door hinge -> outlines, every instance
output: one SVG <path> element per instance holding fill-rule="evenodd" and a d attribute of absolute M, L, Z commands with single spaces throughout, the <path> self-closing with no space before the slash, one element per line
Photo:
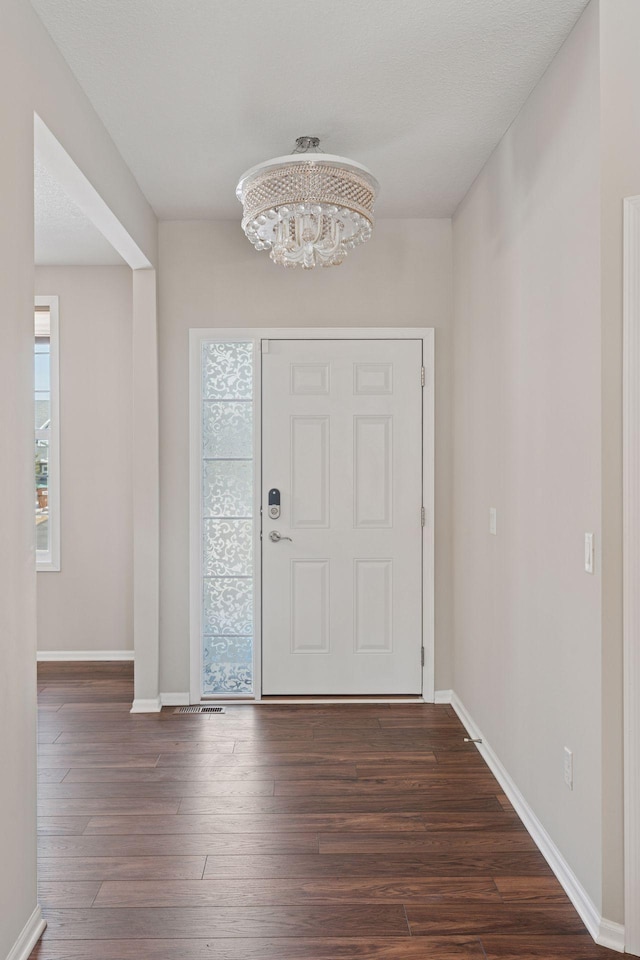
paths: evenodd
<path fill-rule="evenodd" d="M 426 513 L 425 508 L 423 505 L 421 508 L 421 524 L 423 528 L 426 524 Z"/>
<path fill-rule="evenodd" d="M 423 646 L 421 649 L 421 664 L 424 668 L 425 662 L 425 649 Z"/>
<path fill-rule="evenodd" d="M 421 369 L 421 386 L 424 387 L 426 382 L 426 371 L 424 366 L 422 366 Z"/>

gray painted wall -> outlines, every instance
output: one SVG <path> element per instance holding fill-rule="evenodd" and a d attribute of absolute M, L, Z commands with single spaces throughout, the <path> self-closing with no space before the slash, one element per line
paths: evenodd
<path fill-rule="evenodd" d="M 160 339 L 161 551 L 161 691 L 187 691 L 189 687 L 189 505 L 188 332 L 190 327 L 349 326 L 432 326 L 436 328 L 436 672 L 438 685 L 451 686 L 451 311 L 451 224 L 450 220 L 379 220 L 371 242 L 358 250 L 340 267 L 309 272 L 285 271 L 271 263 L 267 254 L 256 253 L 244 236 L 238 223 L 219 221 L 161 222 L 159 234 L 160 254 L 159 289 Z"/>
<path fill-rule="evenodd" d="M 601 425 L 601 351 L 600 90 L 598 5 L 592 2 L 483 171 L 454 218 L 455 335 L 454 340 L 454 605 L 454 688 L 598 908 L 602 906 L 603 767 L 602 762 L 602 435 L 611 425 Z M 595 575 L 584 572 L 583 544 L 586 531 L 593 532 L 597 549 Z M 574 751 L 574 789 L 570 792 L 563 780 L 563 747 Z M 497 507 L 497 537 L 488 535 L 488 507 Z M 620 920 L 618 902 L 608 919 Z"/>
<path fill-rule="evenodd" d="M 7 956 L 36 908 L 36 774 L 36 627 L 32 404 L 34 264 L 33 210 L 33 133 L 35 110 L 81 167 L 105 201 L 112 206 L 151 261 L 155 261 L 156 219 L 90 104 L 28 2 L 3 0 L 0 42 L 0 114 L 2 118 L 3 148 L 0 152 L 0 291 L 3 313 L 0 328 L 0 438 L 3 460 L 0 478 L 0 638 L 3 668 L 0 684 L 0 768 L 10 771 L 0 795 L 0 820 L 11 827 L 0 835 L 0 858 L 3 868 L 0 878 L 0 956 Z"/>
<path fill-rule="evenodd" d="M 42 572 L 37 575 L 37 642 L 39 651 L 133 650 L 132 550 L 133 502 L 132 479 L 132 271 L 126 266 L 36 267 L 36 294 L 59 296 L 60 362 L 61 536 L 61 572 Z"/>

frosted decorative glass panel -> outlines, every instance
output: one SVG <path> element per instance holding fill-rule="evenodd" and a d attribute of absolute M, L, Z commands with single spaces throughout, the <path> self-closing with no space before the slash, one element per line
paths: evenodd
<path fill-rule="evenodd" d="M 252 404 L 248 402 L 203 401 L 203 455 L 205 459 L 219 459 L 237 458 L 250 460 L 252 456 Z"/>
<path fill-rule="evenodd" d="M 211 342 L 203 344 L 201 358 L 202 438 L 202 607 L 203 695 L 251 694 L 253 687 L 253 496 L 253 347 L 252 343 Z"/>
<path fill-rule="evenodd" d="M 249 461 L 222 460 L 218 461 L 208 460 L 203 463 L 203 517 L 251 517 L 253 512 L 253 463 Z"/>
<path fill-rule="evenodd" d="M 242 578 L 204 578 L 203 599 L 204 603 L 203 614 L 204 633 L 208 635 L 220 635 L 251 636 L 253 632 L 253 592 L 251 580 Z"/>
<path fill-rule="evenodd" d="M 203 685 L 204 693 L 252 693 L 252 676 L 253 644 L 251 638 L 226 637 L 205 637 L 203 649 Z"/>
<path fill-rule="evenodd" d="M 248 343 L 208 343 L 203 346 L 202 363 L 202 398 L 212 400 L 235 400 L 240 399 L 251 400 L 253 395 L 253 377 L 252 344 Z"/>
<path fill-rule="evenodd" d="M 253 525 L 251 520 L 225 520 L 204 520 L 203 571 L 206 577 L 252 577 Z"/>

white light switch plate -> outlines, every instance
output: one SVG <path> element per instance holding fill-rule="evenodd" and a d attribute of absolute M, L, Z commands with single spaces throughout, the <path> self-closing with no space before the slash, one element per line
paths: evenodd
<path fill-rule="evenodd" d="M 493 535 L 497 535 L 497 511 L 495 507 L 491 507 L 489 510 L 489 533 Z"/>
<path fill-rule="evenodd" d="M 564 750 L 564 779 L 565 783 L 570 790 L 573 790 L 573 753 L 569 748 L 565 747 Z"/>
<path fill-rule="evenodd" d="M 594 542 L 593 533 L 585 533 L 584 556 L 585 571 L 588 573 L 593 574 L 594 570 Z"/>

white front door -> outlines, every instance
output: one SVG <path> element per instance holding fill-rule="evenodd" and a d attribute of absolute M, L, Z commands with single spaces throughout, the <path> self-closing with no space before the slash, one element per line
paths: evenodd
<path fill-rule="evenodd" d="M 262 646 L 263 694 L 312 695 L 417 694 L 421 692 L 422 608 L 422 342 L 418 340 L 270 340 L 262 357 L 262 560 Z M 279 490 L 280 517 L 271 519 L 268 491 Z"/>

